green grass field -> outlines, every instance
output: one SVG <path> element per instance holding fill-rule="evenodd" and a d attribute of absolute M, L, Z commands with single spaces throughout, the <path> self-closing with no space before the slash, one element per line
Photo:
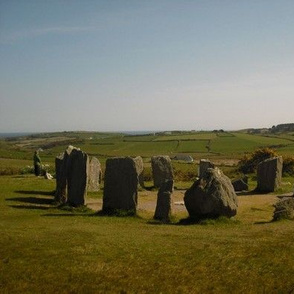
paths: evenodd
<path fill-rule="evenodd" d="M 54 161 L 56 156 L 65 149 L 69 141 L 91 155 L 96 155 L 103 164 L 109 156 L 142 156 L 148 174 L 150 175 L 150 157 L 158 154 L 171 155 L 186 152 L 194 157 L 195 163 L 172 162 L 177 176 L 175 184 L 176 188 L 186 189 L 191 185 L 197 174 L 197 163 L 200 158 L 208 158 L 219 163 L 220 167 L 232 178 L 235 174 L 235 166 L 225 165 L 226 160 L 237 160 L 246 153 L 261 147 L 275 147 L 279 154 L 290 156 L 294 153 L 294 143 L 290 134 L 284 134 L 269 137 L 238 132 L 217 134 L 211 132 L 168 135 L 124 137 L 119 134 L 89 133 L 68 133 L 43 135 L 24 139 L 0 140 L 0 293 L 188 293 L 294 293 L 294 221 L 272 222 L 273 205 L 278 199 L 278 195 L 293 191 L 294 178 L 283 178 L 283 185 L 279 191 L 266 195 L 248 195 L 238 196 L 239 206 L 237 216 L 232 219 L 206 220 L 202 224 L 184 225 L 179 221 L 188 217 L 186 210 L 174 212 L 172 224 L 163 225 L 153 221 L 154 210 L 140 209 L 136 217 L 109 217 L 97 215 L 97 210 L 60 209 L 52 204 L 55 182 L 23 172 L 25 168 L 32 163 L 32 156 L 35 149 L 43 146 L 42 159 L 54 171 Z M 156 203 L 156 192 L 139 190 L 139 204 Z M 103 191 L 87 194 L 91 201 L 101 201 Z M 256 182 L 253 174 L 250 178 L 250 189 L 254 189 Z M 206 146 L 209 139 L 212 152 L 207 152 Z"/>
<path fill-rule="evenodd" d="M 29 175 L 0 177 L 1 192 L 0 197 L 0 293 L 7 293 L 292 293 L 294 286 L 294 269 L 293 222 L 287 221 L 272 223 L 273 203 L 278 200 L 274 195 L 262 196 L 239 196 L 239 212 L 236 218 L 228 221 L 222 220 L 204 222 L 202 225 L 181 225 L 177 224 L 180 219 L 186 217 L 187 213 L 175 214 L 175 222 L 170 225 L 160 225 L 152 222 L 153 212 L 140 210 L 137 217 L 107 217 L 97 216 L 96 211 L 72 212 L 59 209 L 50 204 L 53 198 L 50 194 L 55 188 L 55 181 L 49 181 Z"/>

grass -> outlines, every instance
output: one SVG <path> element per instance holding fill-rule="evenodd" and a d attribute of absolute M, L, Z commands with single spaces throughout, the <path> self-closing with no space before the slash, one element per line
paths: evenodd
<path fill-rule="evenodd" d="M 124 136 L 117 134 L 84 132 L 80 133 L 66 132 L 31 137 L 22 146 L 22 140 L 0 141 L 0 171 L 12 171 L 13 175 L 0 177 L 0 293 L 294 293 L 294 248 L 293 243 L 294 221 L 272 222 L 274 205 L 278 199 L 277 195 L 293 191 L 294 177 L 283 178 L 284 185 L 275 193 L 264 195 L 253 195 L 249 193 L 238 196 L 239 206 L 237 217 L 230 219 L 206 220 L 197 225 L 187 222 L 188 213 L 184 208 L 175 212 L 170 225 L 163 225 L 153 219 L 157 190 L 139 190 L 139 204 L 146 204 L 150 209 L 140 209 L 135 217 L 102 216 L 91 205 L 77 209 L 66 207 L 60 208 L 54 205 L 52 196 L 56 182 L 20 173 L 27 165 L 32 165 L 32 153 L 44 136 L 49 147 L 41 153 L 42 161 L 54 167 L 55 156 L 66 149 L 60 137 L 65 137 L 64 142 L 74 140 L 83 151 L 98 157 L 104 167 L 106 159 L 111 156 L 143 156 L 147 173 L 151 175 L 150 160 L 151 155 L 172 155 L 184 152 L 193 155 L 195 162 L 191 164 L 173 161 L 176 177 L 175 201 L 182 200 L 184 192 L 177 189 L 188 189 L 197 175 L 198 159 L 207 158 L 217 162 L 228 159 L 238 159 L 246 152 L 250 152 L 261 146 L 277 146 L 278 154 L 291 155 L 294 150 L 293 136 L 285 134 L 269 137 L 239 133 L 214 133 L 210 132 L 188 133 L 159 136 Z M 102 202 L 103 191 L 87 193 L 92 203 Z M 233 167 L 224 165 L 220 167 L 232 178 L 236 175 Z M 249 183 L 250 191 L 256 187 L 256 178 L 250 174 Z M 204 147 L 210 139 L 211 153 Z M 147 188 L 153 186 L 151 177 L 146 184 Z"/>
<path fill-rule="evenodd" d="M 54 197 L 50 196 L 55 187 L 55 182 L 28 175 L 0 177 L 1 190 L 0 195 L 0 293 L 7 293 L 291 293 L 294 287 L 294 252 L 293 239 L 294 227 L 292 221 L 271 222 L 273 210 L 272 204 L 278 199 L 275 195 L 239 196 L 239 211 L 235 220 L 206 222 L 199 225 L 180 225 L 176 222 L 170 225 L 158 225 L 151 222 L 154 212 L 140 211 L 138 217 L 120 217 L 99 216 L 92 210 L 75 211 L 61 210 L 50 203 Z M 188 215 L 183 213 L 175 216 L 177 221 Z M 145 197 L 156 199 L 156 192 Z M 141 198 L 143 191 L 139 193 L 139 201 L 148 201 Z"/>

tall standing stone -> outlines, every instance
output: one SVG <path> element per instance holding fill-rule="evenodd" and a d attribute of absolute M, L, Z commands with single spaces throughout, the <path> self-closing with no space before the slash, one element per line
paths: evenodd
<path fill-rule="evenodd" d="M 155 187 L 159 187 L 167 180 L 173 180 L 173 171 L 170 157 L 168 156 L 153 156 L 151 159 L 152 172 L 154 185 Z"/>
<path fill-rule="evenodd" d="M 170 218 L 172 213 L 172 200 L 173 184 L 173 180 L 166 180 L 161 186 L 158 192 L 157 197 L 157 203 L 154 218 L 163 222 L 170 222 Z"/>
<path fill-rule="evenodd" d="M 257 190 L 260 192 L 272 192 L 274 191 L 281 185 L 282 175 L 283 160 L 281 156 L 278 157 L 266 159 L 257 166 Z"/>
<path fill-rule="evenodd" d="M 58 203 L 63 204 L 67 202 L 67 175 L 68 167 L 67 165 L 70 154 L 74 147 L 72 146 L 68 146 L 66 150 L 58 156 L 55 159 L 56 180 L 56 184 L 55 201 Z"/>
<path fill-rule="evenodd" d="M 135 163 L 138 177 L 138 180 L 141 187 L 144 188 L 144 174 L 143 176 L 144 169 L 144 165 L 143 160 L 141 156 L 136 156 L 138 157 L 134 158 Z"/>
<path fill-rule="evenodd" d="M 212 163 L 207 159 L 201 159 L 199 164 L 198 177 L 201 178 L 203 177 L 208 169 L 209 168 L 214 168 L 214 164 Z"/>
<path fill-rule="evenodd" d="M 96 157 L 91 157 L 89 158 L 88 173 L 88 182 L 87 191 L 92 192 L 99 191 L 99 189 L 101 178 L 101 165 L 99 161 Z"/>
<path fill-rule="evenodd" d="M 104 180 L 104 184 L 103 205 L 102 209 L 104 213 L 110 214 L 114 213 L 118 210 L 126 211 L 131 214 L 136 214 L 137 201 L 138 191 L 137 193 L 138 183 L 138 176 L 136 167 L 136 163 L 134 159 L 130 157 L 119 157 L 117 158 L 111 158 L 107 159 Z"/>
<path fill-rule="evenodd" d="M 67 203 L 70 205 L 75 206 L 86 205 L 87 185 L 87 175 L 88 155 L 82 151 L 74 147 L 70 154 L 67 165 L 67 176 L 68 192 L 68 196 Z"/>

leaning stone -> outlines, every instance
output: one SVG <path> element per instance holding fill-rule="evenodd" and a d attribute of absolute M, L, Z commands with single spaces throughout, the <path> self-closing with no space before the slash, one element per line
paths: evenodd
<path fill-rule="evenodd" d="M 103 205 L 102 210 L 104 213 L 111 214 L 116 213 L 116 211 L 124 211 L 130 214 L 135 214 L 137 205 L 137 196 L 138 178 L 135 159 L 128 157 L 119 157 L 117 158 L 111 158 L 107 159 L 104 180 L 104 184 Z"/>
<path fill-rule="evenodd" d="M 257 186 L 256 190 L 260 192 L 272 192 L 276 190 L 276 189 L 280 187 L 282 179 L 282 174 L 283 160 L 281 156 L 273 158 L 272 158 L 265 160 L 258 165 L 257 170 Z"/>
<path fill-rule="evenodd" d="M 275 208 L 273 217 L 273 221 L 276 221 L 284 219 L 288 219 L 293 220 L 294 218 L 294 198 L 292 197 L 290 198 L 285 198 L 278 201 L 274 206 Z"/>
<path fill-rule="evenodd" d="M 167 180 L 166 182 L 162 184 L 158 192 L 157 197 L 157 204 L 155 212 L 154 219 L 159 220 L 163 222 L 170 222 L 170 218 L 172 213 L 172 200 L 173 184 L 173 180 Z"/>
<path fill-rule="evenodd" d="M 203 177 L 208 169 L 209 168 L 213 168 L 215 167 L 213 163 L 212 163 L 207 159 L 201 159 L 199 164 L 198 177 L 201 178 Z"/>
<path fill-rule="evenodd" d="M 247 176 L 243 177 L 243 178 L 232 181 L 232 185 L 233 185 L 235 191 L 237 192 L 244 191 L 248 191 L 248 177 Z"/>
<path fill-rule="evenodd" d="M 92 192 L 99 191 L 99 189 L 101 178 L 101 165 L 99 161 L 96 157 L 91 157 L 89 158 L 88 173 L 88 182 L 87 191 Z"/>
<path fill-rule="evenodd" d="M 87 187 L 87 167 L 89 159 L 87 154 L 77 148 L 73 148 L 70 154 L 67 165 L 67 177 L 68 191 L 68 195 L 67 204 L 74 206 L 79 206 L 87 204 L 86 203 Z"/>
<path fill-rule="evenodd" d="M 135 163 L 138 177 L 138 180 L 141 187 L 144 188 L 144 174 L 143 176 L 144 169 L 144 165 L 143 160 L 141 156 L 136 156 L 138 157 L 134 158 Z"/>
<path fill-rule="evenodd" d="M 184 198 L 185 205 L 191 218 L 198 219 L 212 218 L 216 218 L 221 216 L 230 217 L 236 215 L 238 206 L 236 194 L 229 178 L 223 174 L 221 170 L 217 168 L 211 169 L 210 167 L 201 179 L 197 180 L 186 192 Z"/>
<path fill-rule="evenodd" d="M 152 172 L 154 185 L 155 187 L 159 187 L 167 180 L 173 180 L 173 171 L 170 157 L 168 156 L 153 156 L 151 159 Z"/>

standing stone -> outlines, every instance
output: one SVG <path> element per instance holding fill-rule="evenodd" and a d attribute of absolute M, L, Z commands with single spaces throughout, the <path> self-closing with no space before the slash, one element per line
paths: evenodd
<path fill-rule="evenodd" d="M 143 160 L 141 156 L 136 156 L 138 157 L 134 158 L 135 163 L 138 177 L 138 180 L 141 187 L 144 188 L 144 177 L 143 173 L 144 169 L 144 165 Z"/>
<path fill-rule="evenodd" d="M 214 164 L 212 163 L 207 159 L 201 159 L 199 164 L 198 177 L 201 178 L 203 177 L 208 169 L 209 168 L 214 168 Z"/>
<path fill-rule="evenodd" d="M 172 200 L 173 184 L 173 180 L 168 180 L 162 184 L 158 192 L 157 197 L 157 204 L 155 212 L 154 218 L 163 222 L 170 222 L 170 218 L 172 213 Z"/>
<path fill-rule="evenodd" d="M 77 148 L 73 148 L 70 154 L 67 165 L 67 177 L 68 191 L 68 195 L 67 204 L 74 206 L 78 206 L 85 205 L 87 192 L 87 167 L 89 159 L 87 154 Z"/>
<path fill-rule="evenodd" d="M 99 161 L 96 157 L 91 157 L 89 158 L 88 173 L 88 182 L 87 191 L 93 192 L 98 191 L 99 191 L 99 187 L 101 179 L 101 165 Z"/>
<path fill-rule="evenodd" d="M 281 156 L 278 157 L 266 159 L 257 166 L 257 188 L 256 190 L 260 192 L 272 192 L 274 191 L 281 185 L 282 175 L 283 160 Z"/>
<path fill-rule="evenodd" d="M 103 205 L 102 209 L 104 213 L 111 214 L 116 213 L 116 211 L 121 210 L 125 211 L 130 214 L 136 214 L 137 201 L 138 191 L 137 193 L 138 181 L 138 176 L 136 167 L 136 163 L 134 159 L 130 157 L 119 157 L 117 158 L 113 158 L 107 159 L 105 172 L 104 183 Z"/>
<path fill-rule="evenodd" d="M 68 146 L 68 147 L 65 151 L 55 158 L 56 181 L 56 185 L 55 200 L 57 203 L 64 204 L 67 202 L 67 172 L 68 168 L 67 166 L 69 157 L 71 152 L 74 147 L 72 146 Z"/>
<path fill-rule="evenodd" d="M 162 184 L 167 180 L 173 180 L 173 171 L 170 157 L 168 156 L 153 156 L 151 159 L 152 172 L 154 185 L 156 187 L 161 187 Z"/>
<path fill-rule="evenodd" d="M 191 218 L 198 219 L 212 218 L 216 218 L 222 216 L 231 217 L 237 214 L 237 197 L 233 187 L 229 178 L 223 174 L 221 170 L 217 168 L 209 168 L 203 176 L 203 177 L 197 180 L 186 192 L 184 198 L 185 205 Z"/>

